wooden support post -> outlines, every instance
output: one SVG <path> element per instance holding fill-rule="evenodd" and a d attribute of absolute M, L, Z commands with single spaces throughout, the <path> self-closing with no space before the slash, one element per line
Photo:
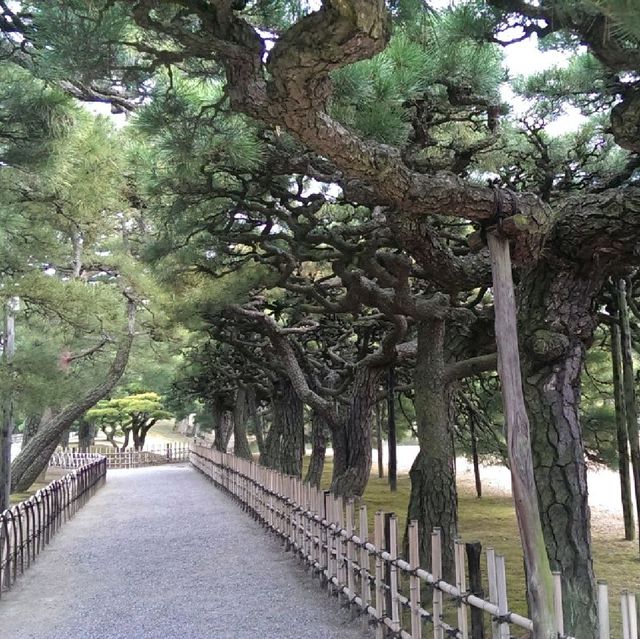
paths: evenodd
<path fill-rule="evenodd" d="M 484 593 L 482 585 L 481 558 L 482 547 L 480 542 L 476 541 L 474 542 L 466 543 L 466 550 L 469 579 L 469 589 L 471 593 L 481 598 L 484 598 Z M 483 611 L 475 607 L 471 607 L 471 639 L 484 639 L 484 628 Z"/>
<path fill-rule="evenodd" d="M 422 623 L 420 611 L 421 599 L 421 585 L 420 578 L 412 572 L 409 581 L 410 594 L 411 634 L 412 639 L 421 639 L 422 635 Z M 409 523 L 408 530 L 409 560 L 410 568 L 413 572 L 420 567 L 419 548 L 419 526 L 417 520 L 413 520 Z"/>
<path fill-rule="evenodd" d="M 495 318 L 495 328 L 498 356 L 498 371 L 501 382 L 506 428 L 506 435 L 514 501 L 525 561 L 530 607 L 534 630 L 531 639 L 553 639 L 557 638 L 553 590 L 553 582 L 542 530 L 534 478 L 528 417 L 526 412 L 522 387 L 517 328 L 515 295 L 511 269 L 509 240 L 498 231 L 492 231 L 486 234 L 491 257 Z"/>
<path fill-rule="evenodd" d="M 439 589 L 434 587 L 433 594 L 432 609 L 433 627 L 434 639 L 444 639 L 444 630 L 442 626 L 443 602 L 443 597 L 442 593 Z M 442 579 L 442 561 L 441 538 L 441 528 L 435 528 L 431 535 L 432 555 L 432 565 L 431 572 L 436 580 Z"/>

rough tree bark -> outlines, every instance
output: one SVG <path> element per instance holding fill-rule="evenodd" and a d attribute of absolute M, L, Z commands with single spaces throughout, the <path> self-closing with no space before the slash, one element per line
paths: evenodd
<path fill-rule="evenodd" d="M 372 459 L 372 451 L 371 440 L 373 409 L 376 403 L 381 377 L 385 370 L 384 367 L 363 365 L 357 368 L 353 385 L 352 393 L 344 424 L 344 438 L 346 466 L 342 472 L 333 476 L 331 489 L 334 494 L 346 497 L 361 496 L 364 492 L 370 475 Z M 336 442 L 334 441 L 334 456 L 336 448 Z"/>
<path fill-rule="evenodd" d="M 222 452 L 227 452 L 229 442 L 233 429 L 232 415 L 225 404 L 226 397 L 215 395 L 211 402 L 211 409 L 214 425 L 214 439 L 213 448 Z"/>
<path fill-rule="evenodd" d="M 280 469 L 280 453 L 282 445 L 282 432 L 283 426 L 282 421 L 276 417 L 276 408 L 272 400 L 271 423 L 264 442 L 264 449 L 261 454 L 259 460 L 261 465 L 278 470 Z"/>
<path fill-rule="evenodd" d="M 239 457 L 250 460 L 252 460 L 252 455 L 247 436 L 247 415 L 248 411 L 247 400 L 247 391 L 244 386 L 240 386 L 237 390 L 236 395 L 236 402 L 233 417 L 234 447 L 234 454 Z"/>
<path fill-rule="evenodd" d="M 105 378 L 99 384 L 89 391 L 77 402 L 64 408 L 46 423 L 42 424 L 38 432 L 12 463 L 12 490 L 21 492 L 27 490 L 46 466 L 57 445 L 62 432 L 112 390 L 120 379 L 126 367 L 134 337 L 136 308 L 134 302 L 129 301 L 127 311 L 128 317 L 127 332 L 121 339 L 113 361 Z"/>
<path fill-rule="evenodd" d="M 26 416 L 23 429 L 23 436 L 21 449 L 25 448 L 30 439 L 37 433 L 40 424 L 49 420 L 53 414 L 50 408 L 48 408 L 42 413 L 33 414 Z"/>
<path fill-rule="evenodd" d="M 410 470 L 411 488 L 408 509 L 407 522 L 416 519 L 419 524 L 420 551 L 421 565 L 431 566 L 431 532 L 438 526 L 442 531 L 442 542 L 443 575 L 446 580 L 452 578 L 454 569 L 453 542 L 457 535 L 457 493 L 455 481 L 454 452 L 448 421 L 448 400 L 445 381 L 444 344 L 445 332 L 445 320 L 433 318 L 418 323 L 418 342 L 414 377 L 415 397 L 414 401 L 418 436 L 419 452 Z"/>
<path fill-rule="evenodd" d="M 283 378 L 278 385 L 277 394 L 274 403 L 274 421 L 280 422 L 280 432 L 282 433 L 279 468 L 283 473 L 300 477 L 302 473 L 302 463 L 304 440 L 304 421 L 303 404 L 296 393 L 290 381 Z"/>
<path fill-rule="evenodd" d="M 581 427 L 579 419 L 580 379 L 586 347 L 590 344 L 596 323 L 593 310 L 595 299 L 602 285 L 601 269 L 590 271 L 558 258 L 548 258 L 522 274 L 518 291 L 520 336 L 525 399 L 531 426 L 532 450 L 539 506 L 547 551 L 552 569 L 561 571 L 563 576 L 563 601 L 565 629 L 571 636 L 593 639 L 597 636 L 596 595 L 591 548 L 590 513 L 588 502 L 587 473 Z"/>
<path fill-rule="evenodd" d="M 315 411 L 311 410 L 311 432 L 312 448 L 309 466 L 304 481 L 317 488 L 320 488 L 322 475 L 324 467 L 327 440 L 326 435 L 326 424 L 324 418 Z"/>
<path fill-rule="evenodd" d="M 619 280 L 617 302 L 620 321 L 620 333 L 622 352 L 623 382 L 624 400 L 627 422 L 627 433 L 630 449 L 634 489 L 636 500 L 636 515 L 638 526 L 640 526 L 640 436 L 638 424 L 638 415 L 636 405 L 636 397 L 633 364 L 633 352 L 629 319 L 629 312 L 626 297 L 626 285 L 624 280 Z M 637 538 L 640 544 L 640 531 Z"/>
<path fill-rule="evenodd" d="M 94 444 L 95 436 L 95 426 L 86 420 L 81 418 L 79 421 L 78 436 L 78 449 L 82 452 L 88 452 Z"/>
<path fill-rule="evenodd" d="M 634 515 L 630 474 L 629 446 L 627 428 L 627 421 L 622 380 L 622 352 L 620 330 L 618 322 L 620 317 L 611 319 L 610 328 L 612 363 L 616 426 L 618 463 L 621 496 L 625 534 L 625 540 L 633 540 L 635 536 L 635 519 Z"/>

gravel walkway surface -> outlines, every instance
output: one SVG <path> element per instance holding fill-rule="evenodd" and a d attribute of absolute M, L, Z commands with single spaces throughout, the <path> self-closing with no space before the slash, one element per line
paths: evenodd
<path fill-rule="evenodd" d="M 4 594 L 0 603 L 0 638 L 10 639 L 363 639 L 362 622 L 352 619 L 282 547 L 232 501 L 192 468 L 185 465 L 109 471 L 107 483 L 62 530 L 10 592 Z"/>

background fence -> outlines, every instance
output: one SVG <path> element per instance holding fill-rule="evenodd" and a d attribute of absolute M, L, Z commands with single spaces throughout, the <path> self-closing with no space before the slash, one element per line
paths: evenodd
<path fill-rule="evenodd" d="M 64 523 L 86 502 L 105 481 L 107 466 L 107 460 L 99 455 L 84 454 L 76 456 L 76 467 L 69 473 L 39 490 L 30 498 L 0 513 L 0 597 L 3 590 L 8 590 L 20 574 L 23 574 Z"/>
<path fill-rule="evenodd" d="M 95 446 L 90 448 L 91 453 L 102 455 L 106 458 L 108 467 L 112 469 L 121 468 L 133 468 L 170 463 L 185 462 L 189 460 L 189 446 L 188 442 L 180 443 L 173 442 L 162 445 L 150 446 L 141 451 L 136 451 L 132 449 L 120 451 L 111 446 Z M 76 467 L 74 457 L 78 455 L 84 455 L 75 447 L 57 450 L 51 461 L 51 465 L 72 468 Z"/>
<path fill-rule="evenodd" d="M 387 636 L 405 639 L 419 639 L 428 633 L 436 639 L 447 637 L 474 639 L 486 636 L 495 639 L 508 639 L 513 636 L 525 636 L 534 627 L 531 620 L 508 609 L 504 558 L 489 547 L 486 552 L 488 588 L 488 600 L 478 596 L 477 584 L 467 583 L 465 546 L 460 540 L 455 543 L 455 585 L 442 581 L 442 551 L 440 530 L 431 532 L 432 565 L 430 572 L 419 565 L 419 542 L 417 521 L 408 524 L 408 557 L 401 558 L 396 518 L 393 514 L 375 513 L 373 543 L 370 538 L 367 508 L 311 487 L 295 477 L 287 476 L 254 463 L 195 443 L 190 454 L 192 464 L 235 498 L 262 523 L 284 540 L 287 546 L 320 576 L 329 589 L 345 597 L 349 605 L 356 607 L 376 625 L 376 639 Z M 638 639 L 636 596 L 625 592 L 622 598 L 622 639 Z M 599 582 L 599 639 L 610 639 L 608 597 L 606 584 Z M 554 594 L 558 616 L 557 636 L 565 638 L 562 615 L 561 575 L 554 575 Z M 478 565 L 471 573 L 471 582 L 478 577 Z"/>

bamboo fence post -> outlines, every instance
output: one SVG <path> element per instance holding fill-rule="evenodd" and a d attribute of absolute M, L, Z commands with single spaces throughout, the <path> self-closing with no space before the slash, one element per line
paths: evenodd
<path fill-rule="evenodd" d="M 611 639 L 611 632 L 609 626 L 609 589 L 605 580 L 601 579 L 598 582 L 598 639 Z"/>
<path fill-rule="evenodd" d="M 629 613 L 626 600 L 627 591 L 623 590 L 621 594 L 621 614 L 623 635 L 623 639 L 631 639 L 629 617 Z"/>
<path fill-rule="evenodd" d="M 368 528 L 367 509 L 366 505 L 362 505 L 359 510 L 359 537 L 362 543 L 360 550 L 360 565 L 361 597 L 365 611 L 366 611 L 371 602 L 371 592 L 369 576 L 370 576 L 370 561 L 369 552 L 365 545 L 368 543 Z M 368 624 L 368 620 L 365 616 L 365 624 Z"/>
<path fill-rule="evenodd" d="M 356 594 L 355 583 L 355 577 L 353 564 L 354 556 L 354 545 L 352 539 L 354 532 L 354 503 L 353 499 L 349 499 L 346 504 L 346 524 L 345 526 L 347 535 L 346 548 L 347 578 L 347 586 L 352 596 Z"/>
<path fill-rule="evenodd" d="M 327 527 L 329 516 L 329 504 L 331 497 L 330 491 L 324 491 L 324 497 L 322 501 L 321 524 L 320 522 L 319 533 L 322 560 L 321 561 L 321 569 L 327 573 L 323 575 L 323 579 L 329 575 L 329 559 L 330 553 L 328 527 Z"/>
<path fill-rule="evenodd" d="M 462 596 L 467 590 L 465 570 L 465 553 L 464 543 L 459 540 L 455 540 L 454 545 L 454 558 L 456 578 L 456 586 Z M 468 624 L 467 605 L 462 599 L 458 603 L 457 617 L 458 619 L 458 628 L 463 639 L 468 639 Z"/>
<path fill-rule="evenodd" d="M 333 584 L 330 579 L 333 577 L 337 577 L 337 561 L 336 542 L 335 529 L 331 531 L 331 525 L 335 524 L 336 516 L 336 497 L 330 494 L 329 497 L 329 507 L 327 515 L 328 524 L 327 529 L 328 565 L 329 593 L 333 594 Z"/>
<path fill-rule="evenodd" d="M 486 552 L 487 562 L 487 571 L 489 591 L 489 601 L 496 606 L 498 605 L 498 595 L 496 571 L 495 551 L 493 547 L 488 547 Z M 491 623 L 492 631 L 492 639 L 500 639 L 500 630 L 498 622 L 493 618 Z"/>
<path fill-rule="evenodd" d="M 556 630 L 559 635 L 564 635 L 564 629 L 563 612 L 562 603 L 562 582 L 561 573 L 558 571 L 552 571 L 553 578 L 554 596 L 554 603 L 556 618 Z"/>
<path fill-rule="evenodd" d="M 412 639 L 421 639 L 422 635 L 422 625 L 420 609 L 421 601 L 421 584 L 420 579 L 414 572 L 420 567 L 419 550 L 419 526 L 417 520 L 413 520 L 409 523 L 408 530 L 409 561 L 411 573 L 409 578 L 410 600 L 411 628 L 411 635 Z"/>
<path fill-rule="evenodd" d="M 496 581 L 498 600 L 499 616 L 504 617 L 508 612 L 507 590 L 506 583 L 505 557 L 501 555 L 495 555 L 496 575 Z M 509 624 L 505 622 L 499 624 L 500 633 L 499 634 L 500 639 L 510 639 L 510 633 Z"/>
<path fill-rule="evenodd" d="M 376 549 L 375 562 L 375 591 L 376 595 L 375 600 L 376 606 L 376 630 L 375 635 L 376 639 L 383 639 L 384 635 L 383 619 L 384 615 L 384 602 L 385 596 L 383 580 L 383 561 L 380 555 L 383 545 L 384 512 L 376 511 L 374 518 L 374 544 Z"/>
<path fill-rule="evenodd" d="M 344 519 L 344 500 L 341 496 L 336 498 L 334 502 L 335 512 L 335 520 L 337 525 L 335 539 L 336 558 L 337 562 L 336 567 L 336 576 L 340 585 L 342 586 L 346 585 L 347 580 L 345 555 L 344 538 L 342 534 Z"/>
<path fill-rule="evenodd" d="M 630 621 L 630 630 L 632 639 L 638 639 L 638 620 L 637 605 L 635 593 L 629 592 L 627 595 L 629 613 Z"/>
<path fill-rule="evenodd" d="M 396 564 L 397 558 L 397 517 L 392 513 L 389 518 L 389 528 L 388 551 L 391 556 L 391 561 L 389 562 L 390 574 L 389 584 L 390 590 L 390 606 L 388 613 L 391 619 L 391 629 L 394 636 L 397 636 L 401 628 L 400 621 L 398 590 L 398 569 Z"/>
<path fill-rule="evenodd" d="M 443 599 L 442 592 L 434 584 L 432 607 L 433 631 L 434 639 L 444 639 L 444 630 L 442 627 Z M 442 565 L 441 542 L 441 528 L 435 528 L 431 534 L 432 560 L 432 567 L 431 571 L 436 582 L 442 579 Z"/>

